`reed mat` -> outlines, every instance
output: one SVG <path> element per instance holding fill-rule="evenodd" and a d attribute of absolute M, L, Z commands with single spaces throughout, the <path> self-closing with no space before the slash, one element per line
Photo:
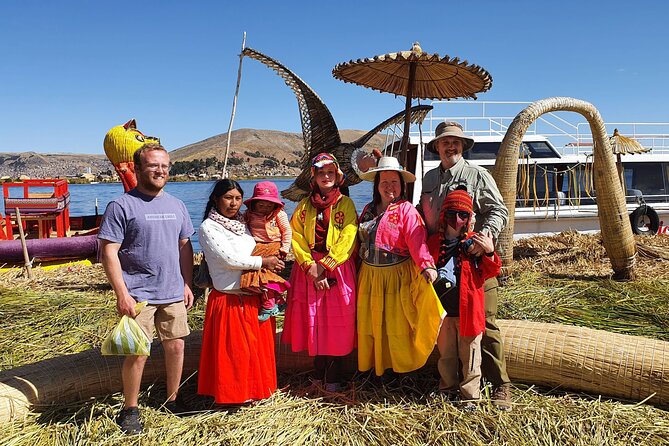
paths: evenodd
<path fill-rule="evenodd" d="M 610 262 L 603 246 L 600 234 L 582 234 L 574 231 L 570 231 L 550 236 L 540 236 L 522 239 L 514 241 L 514 263 L 512 267 L 515 276 L 529 271 L 538 272 L 550 277 L 561 277 L 582 280 L 590 280 L 610 277 L 613 273 Z M 669 279 L 669 237 L 665 235 L 645 236 L 634 235 L 637 248 L 635 273 L 638 279 L 656 280 L 661 279 Z"/>
<path fill-rule="evenodd" d="M 182 419 L 158 410 L 161 389 L 151 389 L 141 394 L 140 407 L 145 429 L 139 437 L 124 437 L 115 425 L 114 417 L 121 404 L 119 395 L 30 415 L 26 420 L 1 426 L 0 443 L 15 445 L 145 445 L 149 444 L 208 445 L 557 445 L 666 445 L 669 441 L 669 413 L 641 404 L 627 404 L 521 386 L 513 387 L 514 409 L 508 413 L 498 412 L 485 398 L 474 412 L 465 412 L 439 394 L 435 395 L 425 391 L 436 385 L 436 378 L 426 371 L 381 384 L 363 376 L 354 377 L 347 389 L 339 393 L 328 393 L 302 375 L 280 377 L 283 388 L 267 400 L 243 406 L 218 407 L 194 395 L 194 385 L 188 383 L 182 391 L 195 411 Z"/>
<path fill-rule="evenodd" d="M 140 407 L 146 431 L 138 437 L 123 437 L 113 420 L 121 405 L 121 395 L 53 407 L 19 421 L 0 424 L 0 444 L 16 446 L 166 444 L 191 445 L 334 445 L 447 445 L 669 445 L 669 411 L 640 403 L 625 402 L 516 384 L 512 387 L 513 411 L 499 412 L 489 402 L 488 388 L 474 413 L 465 412 L 437 392 L 435 370 L 425 370 L 380 381 L 363 373 L 352 377 L 343 391 L 331 394 L 309 380 L 308 374 L 279 374 L 280 390 L 269 400 L 238 407 L 215 406 L 210 399 L 196 395 L 196 376 L 187 377 L 181 393 L 194 411 L 182 419 L 158 410 L 165 391 L 159 382 L 141 394 Z M 599 237 L 566 232 L 553 237 L 537 237 L 516 242 L 516 270 L 500 290 L 499 318 L 567 323 L 669 341 L 669 236 L 638 238 L 637 281 L 624 283 L 610 281 L 611 270 Z M 0 370 L 5 370 L 44 359 L 97 347 L 117 321 L 114 297 L 99 264 L 88 267 L 73 266 L 50 271 L 35 269 L 32 281 L 24 278 L 21 270 L 0 274 Z M 192 329 L 202 328 L 204 301 L 200 299 L 190 314 Z"/>

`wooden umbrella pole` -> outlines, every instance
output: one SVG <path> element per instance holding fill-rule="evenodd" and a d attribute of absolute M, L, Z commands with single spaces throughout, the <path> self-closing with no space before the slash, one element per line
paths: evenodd
<path fill-rule="evenodd" d="M 409 132 L 411 119 L 411 115 L 410 111 L 411 107 L 413 90 L 413 86 L 417 64 L 412 61 L 409 68 L 409 77 L 407 91 L 406 95 L 404 128 L 403 133 L 401 147 L 401 162 L 405 169 L 407 167 L 407 157 L 409 141 Z"/>
<path fill-rule="evenodd" d="M 423 148 L 422 127 L 422 121 L 418 121 L 419 140 L 418 149 L 420 152 L 421 172 L 421 176 L 424 176 L 425 172 L 424 163 L 424 152 Z M 419 103 L 420 105 L 420 100 Z"/>
<path fill-rule="evenodd" d="M 23 229 L 21 217 L 19 207 L 15 208 L 16 216 L 17 223 L 19 231 L 20 239 L 22 247 L 27 277 L 32 280 L 32 267 L 28 253 L 26 241 L 25 236 Z"/>
<path fill-rule="evenodd" d="M 622 164 L 621 155 L 622 154 L 618 153 L 616 155 L 617 158 L 616 167 L 623 192 L 625 196 L 627 195 L 626 190 L 626 185 L 624 173 L 624 168 Z"/>
<path fill-rule="evenodd" d="M 225 151 L 223 173 L 223 177 L 226 178 L 227 176 L 227 168 L 228 160 L 231 138 L 231 133 L 233 125 L 236 110 L 236 106 L 240 84 L 241 79 L 243 55 L 243 51 L 245 48 L 246 31 L 243 35 L 242 48 L 239 57 L 239 63 L 237 81 L 235 94 L 233 100 L 232 110 L 231 115 L 229 126 L 227 133 L 226 147 Z"/>

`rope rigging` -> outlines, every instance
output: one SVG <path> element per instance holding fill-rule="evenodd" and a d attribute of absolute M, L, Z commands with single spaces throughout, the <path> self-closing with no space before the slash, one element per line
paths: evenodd
<path fill-rule="evenodd" d="M 520 160 L 517 187 L 517 199 L 522 201 L 524 207 L 528 207 L 528 202 L 531 202 L 534 211 L 543 204 L 546 208 L 546 217 L 548 217 L 548 206 L 550 202 L 549 176 L 552 176 L 555 205 L 558 211 L 563 201 L 571 206 L 580 206 L 581 200 L 585 198 L 594 199 L 594 178 L 593 163 L 589 160 L 593 155 L 587 155 L 585 162 L 577 162 L 560 170 L 553 166 L 544 166 L 539 164 L 537 160 L 532 160 L 529 150 L 521 150 L 519 156 Z M 540 201 L 537 183 L 543 176 L 543 199 Z M 566 191 L 562 190 L 561 184 L 566 187 Z M 560 197 L 561 192 L 565 193 L 565 197 Z"/>

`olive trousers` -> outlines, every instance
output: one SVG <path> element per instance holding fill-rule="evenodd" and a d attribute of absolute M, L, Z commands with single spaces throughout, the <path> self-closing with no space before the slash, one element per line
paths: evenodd
<path fill-rule="evenodd" d="M 489 278 L 484 285 L 484 304 L 486 320 L 486 330 L 481 341 L 481 353 L 482 357 L 481 370 L 483 377 L 486 379 L 495 387 L 506 384 L 510 382 L 506 369 L 506 365 L 503 342 L 500 330 L 496 323 L 496 318 L 498 303 L 498 290 L 499 284 L 496 278 Z"/>
<path fill-rule="evenodd" d="M 460 336 L 460 317 L 445 317 L 437 339 L 437 345 L 440 356 L 437 365 L 440 376 L 439 391 L 452 391 L 459 388 L 461 400 L 480 400 L 481 384 L 481 359 L 480 346 L 482 335 L 472 336 Z"/>

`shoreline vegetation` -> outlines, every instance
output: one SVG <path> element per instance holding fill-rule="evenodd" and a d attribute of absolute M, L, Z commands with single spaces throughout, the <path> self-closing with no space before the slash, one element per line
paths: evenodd
<path fill-rule="evenodd" d="M 73 184 L 90 183 L 119 182 L 120 180 L 114 167 L 106 157 L 94 155 L 68 155 L 48 154 L 42 155 L 31 152 L 14 154 L 0 154 L 0 182 L 15 182 L 26 179 L 62 178 Z M 275 150 L 271 151 L 259 150 L 253 151 L 243 150 L 244 158 L 235 152 L 229 157 L 227 171 L 231 178 L 247 179 L 277 177 L 296 177 L 299 173 L 301 163 L 296 159 L 296 153 L 292 153 L 288 158 Z M 182 160 L 178 149 L 170 154 L 174 156 L 169 175 L 176 181 L 206 181 L 220 179 L 225 164 L 215 156 Z"/>
<path fill-rule="evenodd" d="M 296 175 L 230 175 L 229 178 L 239 181 L 250 180 L 277 179 L 292 179 L 296 178 Z M 220 175 L 200 177 L 198 176 L 190 177 L 177 176 L 168 178 L 168 182 L 198 182 L 215 181 L 223 177 Z M 58 179 L 63 179 L 67 180 L 68 184 L 93 184 L 106 183 L 119 184 L 122 182 L 118 179 L 112 180 L 89 180 L 82 178 L 66 178 L 58 177 Z M 0 184 L 4 182 L 21 182 L 22 179 L 4 178 L 0 180 Z M 32 179 L 47 179 L 45 178 L 29 178 Z"/>
<path fill-rule="evenodd" d="M 113 420 L 123 401 L 120 393 L 75 403 L 44 408 L 18 421 L 0 424 L 0 444 L 43 446 L 55 444 L 198 444 L 400 444 L 409 445 L 442 444 L 576 445 L 669 444 L 669 413 L 666 407 L 579 393 L 556 386 L 551 388 L 512 383 L 513 411 L 500 413 L 491 406 L 487 389 L 475 413 L 465 413 L 441 395 L 433 393 L 437 386 L 436 370 L 424 370 L 381 381 L 368 374 L 356 373 L 342 392 L 332 393 L 311 382 L 308 373 L 279 373 L 279 390 L 268 400 L 239 406 L 215 406 L 210 399 L 197 395 L 197 376 L 184 377 L 182 396 L 195 411 L 190 417 L 178 418 L 158 410 L 166 394 L 160 382 L 141 392 L 140 403 L 146 432 L 136 439 L 123 436 Z M 514 271 L 501 289 L 498 317 L 575 325 L 669 341 L 669 236 L 638 237 L 638 280 L 624 283 L 611 281 L 611 266 L 598 235 L 587 235 L 570 232 L 548 237 L 535 237 L 516 241 Z M 0 274 L 0 294 L 3 304 L 0 326 L 0 370 L 8 370 L 18 366 L 98 347 L 117 321 L 114 295 L 99 264 L 86 267 L 72 266 L 50 271 L 35 268 L 33 280 L 24 279 L 20 269 Z M 205 305 L 202 290 L 197 290 L 198 299 L 188 321 L 193 331 L 202 329 Z"/>

